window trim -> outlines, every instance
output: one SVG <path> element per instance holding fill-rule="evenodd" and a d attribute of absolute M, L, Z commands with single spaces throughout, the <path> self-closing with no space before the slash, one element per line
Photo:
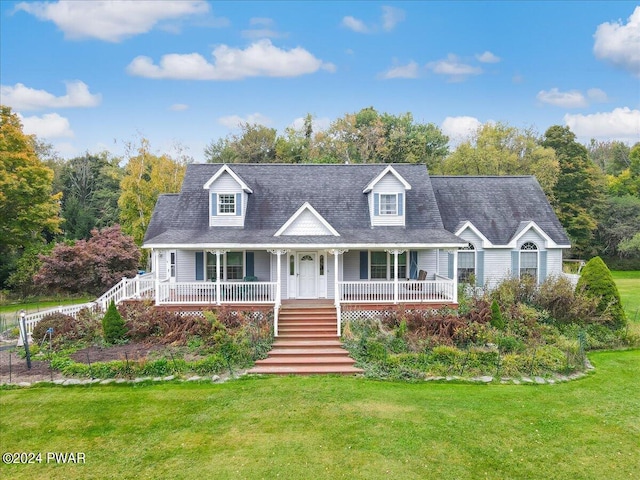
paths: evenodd
<path fill-rule="evenodd" d="M 468 242 L 468 245 L 459 249 L 458 252 L 458 265 L 456 275 L 459 283 L 471 283 L 471 277 L 473 274 L 474 278 L 477 274 L 477 251 L 474 245 L 470 242 Z M 464 268 L 465 271 L 472 269 L 468 268 L 461 267 L 460 254 L 473 254 L 473 271 L 468 273 L 464 279 L 461 279 L 460 271 Z"/>
<path fill-rule="evenodd" d="M 379 212 L 378 212 L 380 216 L 398 216 L 399 207 L 398 202 L 399 204 L 398 197 L 398 193 L 380 193 L 379 196 Z M 393 197 L 395 200 L 395 208 L 393 212 L 389 211 L 383 211 L 383 197 Z"/>
<path fill-rule="evenodd" d="M 537 245 L 533 242 L 527 241 L 520 246 L 519 250 L 519 254 L 518 277 L 522 279 L 525 276 L 529 276 L 533 278 L 537 283 L 539 278 L 540 268 L 540 250 Z M 535 269 L 532 267 L 523 267 L 523 254 L 535 254 L 536 258 L 535 275 L 532 275 L 527 271 Z M 525 271 L 523 275 L 523 270 Z"/>
<path fill-rule="evenodd" d="M 389 252 L 377 250 L 369 250 L 368 263 L 368 272 L 370 281 L 394 281 L 394 257 L 395 255 Z M 373 265 L 372 254 L 375 253 L 382 253 L 386 255 L 386 262 L 385 266 L 386 274 L 385 278 L 377 277 L 372 277 L 372 269 Z M 408 250 L 398 255 L 398 277 L 400 281 L 409 279 L 408 274 L 410 271 L 410 264 L 409 266 L 410 258 L 409 252 Z M 401 261 L 401 258 L 404 254 L 405 260 L 404 265 Z M 383 264 L 376 264 L 376 266 L 380 266 Z M 402 270 L 404 267 L 404 275 Z"/>
<path fill-rule="evenodd" d="M 220 275 L 220 281 L 226 282 L 227 281 L 242 281 L 246 275 L 246 251 L 231 251 L 220 255 L 221 264 L 218 271 Z M 209 254 L 211 254 L 215 265 L 216 257 L 215 253 L 206 252 L 205 259 L 205 269 L 206 279 L 215 282 L 217 279 L 209 277 L 210 268 L 214 265 L 210 265 L 209 260 Z M 240 253 L 241 265 L 229 265 L 227 257 L 228 253 Z M 237 278 L 229 279 L 228 270 L 229 267 L 237 267 L 239 266 L 242 268 L 241 277 Z"/>
<path fill-rule="evenodd" d="M 236 199 L 236 195 L 232 193 L 226 193 L 222 194 L 217 194 L 217 206 L 216 204 L 217 211 L 218 216 L 235 216 L 237 210 Z M 227 207 L 232 206 L 234 210 L 231 212 L 223 212 L 222 210 L 223 206 Z M 221 199 L 225 196 L 225 200 L 231 199 L 231 202 L 227 202 L 223 203 Z"/>

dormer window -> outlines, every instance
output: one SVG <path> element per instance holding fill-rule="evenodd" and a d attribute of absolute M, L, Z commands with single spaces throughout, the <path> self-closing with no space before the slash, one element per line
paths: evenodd
<path fill-rule="evenodd" d="M 220 194 L 218 197 L 218 213 L 221 215 L 236 215 L 236 194 Z"/>
<path fill-rule="evenodd" d="M 398 194 L 380 194 L 380 215 L 398 215 Z"/>

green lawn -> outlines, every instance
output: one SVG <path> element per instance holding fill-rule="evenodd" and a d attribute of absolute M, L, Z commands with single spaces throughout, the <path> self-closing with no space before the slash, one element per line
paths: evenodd
<path fill-rule="evenodd" d="M 622 302 L 629 320 L 635 320 L 640 321 L 640 271 L 613 271 L 611 272 L 620 293 Z"/>
<path fill-rule="evenodd" d="M 36 388 L 0 391 L 0 438 L 3 452 L 43 452 L 43 464 L 0 466 L 0 477 L 15 479 L 192 478 L 339 479 L 390 479 L 636 479 L 640 468 L 640 350 L 595 353 L 590 357 L 597 371 L 584 379 L 563 384 L 535 386 L 376 382 L 360 378 L 318 377 L 249 378 L 222 384 L 151 384 Z M 83 452 L 87 461 L 84 465 L 46 465 L 46 452 Z"/>

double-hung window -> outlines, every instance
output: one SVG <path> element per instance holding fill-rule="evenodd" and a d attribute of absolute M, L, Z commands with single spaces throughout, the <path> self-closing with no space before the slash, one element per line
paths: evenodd
<path fill-rule="evenodd" d="M 244 252 L 228 252 L 228 253 L 220 255 L 221 264 L 219 269 L 220 279 L 224 281 L 233 280 L 242 280 L 244 272 Z M 212 281 L 216 281 L 216 255 L 207 251 L 207 265 L 206 270 L 208 279 Z"/>
<path fill-rule="evenodd" d="M 397 194 L 380 194 L 380 209 L 379 211 L 380 215 L 398 215 L 398 198 Z"/>
<path fill-rule="evenodd" d="M 538 247 L 532 242 L 526 242 L 521 246 L 520 253 L 520 278 L 530 277 L 537 281 L 538 271 Z"/>
<path fill-rule="evenodd" d="M 475 248 L 473 244 L 469 243 L 467 247 L 460 249 L 458 253 L 458 281 L 461 283 L 470 283 L 472 278 L 475 274 Z"/>
<path fill-rule="evenodd" d="M 236 196 L 233 194 L 218 194 L 218 213 L 221 215 L 235 215 L 236 211 Z"/>
<path fill-rule="evenodd" d="M 370 256 L 371 261 L 370 276 L 371 279 L 386 280 L 395 278 L 395 255 L 381 251 L 371 251 Z M 407 253 L 405 252 L 398 255 L 398 279 L 407 279 Z"/>

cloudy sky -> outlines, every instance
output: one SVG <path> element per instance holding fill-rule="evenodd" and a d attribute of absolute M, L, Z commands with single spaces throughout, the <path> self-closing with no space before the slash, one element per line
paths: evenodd
<path fill-rule="evenodd" d="M 201 162 L 206 144 L 237 131 L 238 122 L 259 123 L 282 131 L 311 112 L 319 129 L 334 119 L 368 106 L 393 114 L 411 112 L 417 121 L 439 125 L 453 140 L 461 138 L 481 123 L 500 120 L 517 127 L 533 127 L 540 133 L 553 124 L 569 125 L 581 141 L 617 139 L 632 143 L 640 140 L 640 3 L 627 1 L 367 2 L 322 2 L 92 1 L 11 2 L 0 1 L 0 101 L 20 114 L 26 133 L 33 133 L 54 146 L 64 158 L 105 149 L 121 155 L 127 144 L 145 136 L 156 153 L 184 153 Z"/>

